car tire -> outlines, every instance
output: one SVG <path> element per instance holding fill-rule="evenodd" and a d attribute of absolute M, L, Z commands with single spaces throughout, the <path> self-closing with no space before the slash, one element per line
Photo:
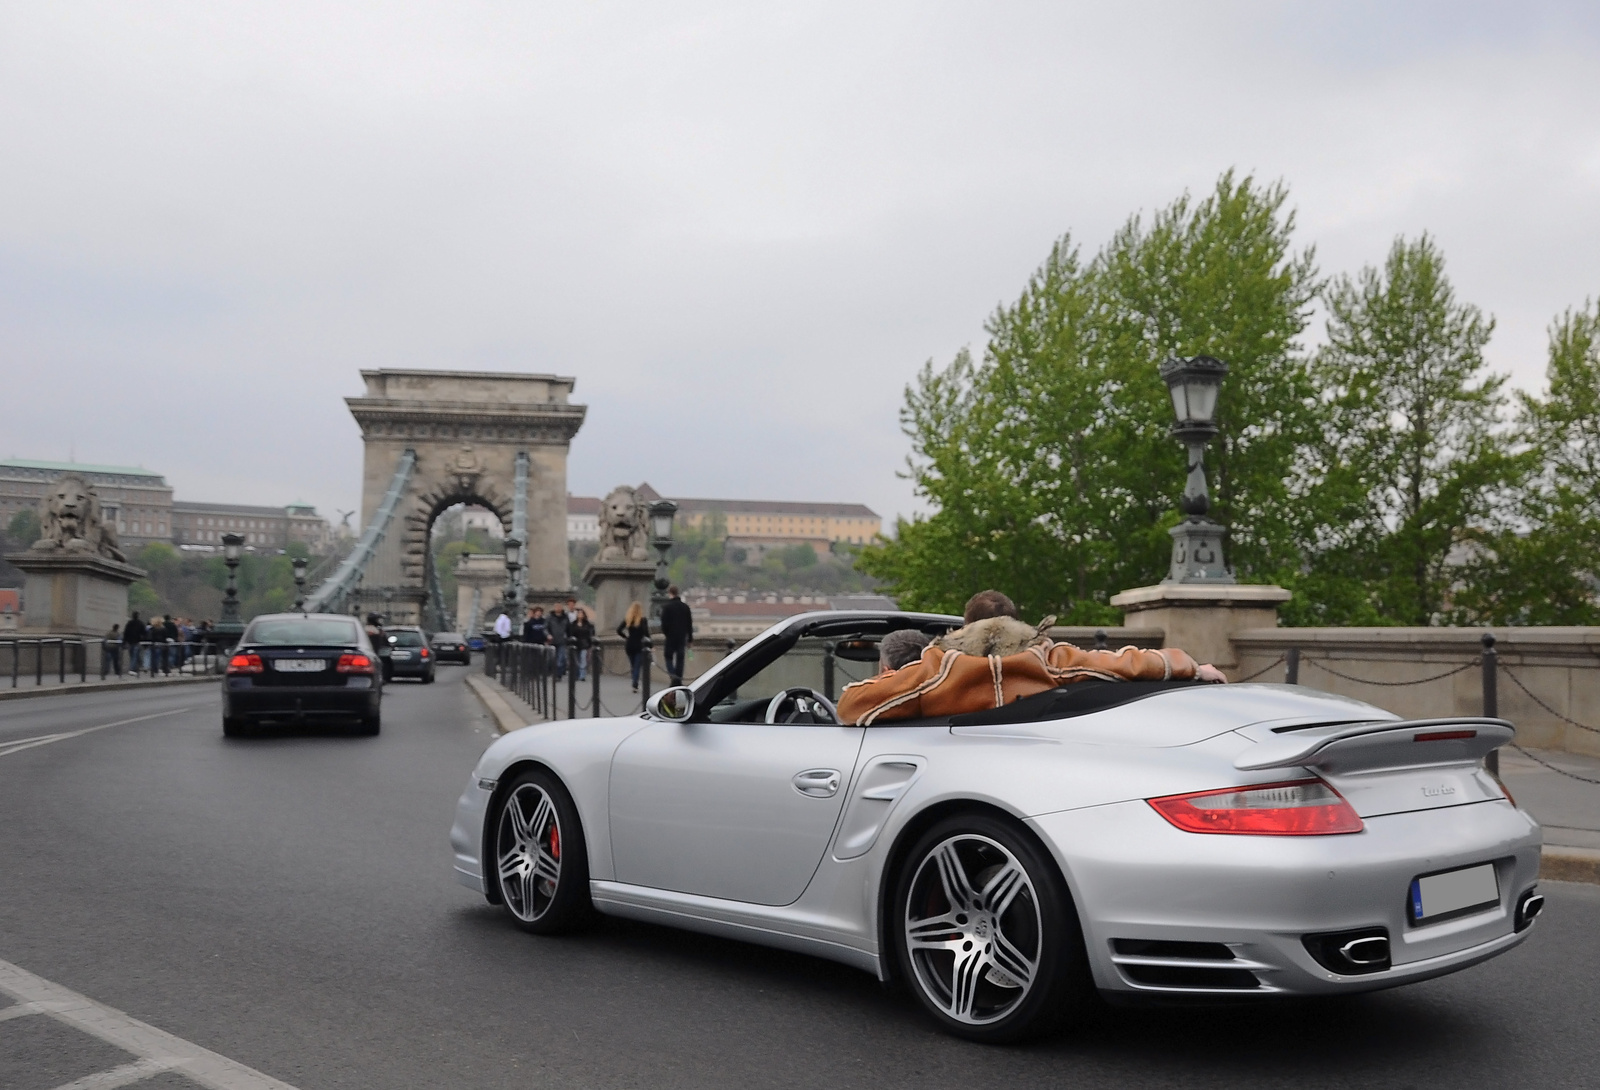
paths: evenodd
<path fill-rule="evenodd" d="M 518 927 L 535 934 L 548 935 L 579 929 L 593 918 L 586 845 L 579 817 L 570 795 L 554 776 L 542 770 L 531 770 L 517 777 L 502 796 L 493 815 L 490 862 L 502 905 Z"/>
<path fill-rule="evenodd" d="M 953 1035 L 984 1043 L 1009 1043 L 1052 1032 L 1070 1018 L 1087 1013 L 1094 996 L 1078 916 L 1065 883 L 1053 860 L 1037 840 L 1014 822 L 990 814 L 972 813 L 948 817 L 927 830 L 912 846 L 894 878 L 894 897 L 889 936 L 902 980 L 940 1027 Z"/>
<path fill-rule="evenodd" d="M 381 714 L 376 713 L 362 717 L 359 726 L 359 733 L 368 736 L 375 736 L 380 734 L 381 728 Z"/>
<path fill-rule="evenodd" d="M 422 679 L 424 684 L 431 684 L 435 682 L 435 672 L 431 669 Z"/>
<path fill-rule="evenodd" d="M 224 716 L 222 723 L 224 737 L 234 738 L 246 736 L 247 731 L 245 721 L 240 717 L 234 717 Z"/>

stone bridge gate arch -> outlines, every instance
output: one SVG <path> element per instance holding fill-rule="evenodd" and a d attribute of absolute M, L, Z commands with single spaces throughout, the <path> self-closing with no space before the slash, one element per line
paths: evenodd
<path fill-rule="evenodd" d="M 566 538 L 567 455 L 570 443 L 584 421 L 587 407 L 569 402 L 576 379 L 557 375 L 384 369 L 360 372 L 367 388 L 364 396 L 345 399 L 361 430 L 364 447 L 362 525 L 371 526 L 408 450 L 416 456 L 386 533 L 366 565 L 354 598 L 362 612 L 387 610 L 392 623 L 422 623 L 429 596 L 430 535 L 437 516 L 456 503 L 471 503 L 493 511 L 506 531 L 524 542 L 519 598 L 548 604 L 569 594 L 571 581 Z"/>

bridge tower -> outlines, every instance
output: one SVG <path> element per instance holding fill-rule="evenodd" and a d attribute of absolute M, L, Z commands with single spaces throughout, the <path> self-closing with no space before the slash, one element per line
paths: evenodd
<path fill-rule="evenodd" d="M 571 582 L 566 536 L 567 457 L 569 445 L 585 419 L 586 407 L 569 403 L 575 379 L 556 375 L 383 369 L 362 372 L 366 395 L 345 399 L 362 432 L 364 447 L 362 523 L 367 530 L 342 586 L 328 586 L 327 604 L 389 613 L 391 623 L 439 623 L 428 616 L 430 600 L 438 607 L 430 540 L 433 523 L 447 508 L 459 503 L 477 504 L 496 513 L 507 533 L 524 542 L 519 596 L 524 602 L 548 604 L 569 594 Z"/>

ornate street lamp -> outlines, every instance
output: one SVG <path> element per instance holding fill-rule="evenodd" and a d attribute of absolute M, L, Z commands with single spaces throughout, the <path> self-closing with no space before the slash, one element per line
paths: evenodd
<path fill-rule="evenodd" d="M 226 532 L 222 537 L 224 559 L 227 569 L 227 580 L 220 620 L 214 629 L 222 646 L 231 646 L 236 643 L 244 628 L 240 615 L 237 587 L 237 572 L 245 539 L 240 535 Z"/>
<path fill-rule="evenodd" d="M 306 558 L 297 556 L 291 560 L 296 591 L 296 598 L 294 609 L 300 611 L 304 610 L 306 601 L 305 590 L 308 562 Z"/>
<path fill-rule="evenodd" d="M 1170 531 L 1174 544 L 1169 574 L 1163 583 L 1235 583 L 1234 576 L 1225 564 L 1223 550 L 1226 528 L 1208 516 L 1209 500 L 1204 463 L 1205 446 L 1218 432 L 1215 421 L 1220 384 L 1228 369 L 1226 362 L 1204 355 L 1188 359 L 1174 358 L 1161 363 L 1159 371 L 1169 390 L 1177 419 L 1169 432 L 1188 448 L 1188 471 L 1186 485 L 1178 506 L 1186 517 Z"/>
<path fill-rule="evenodd" d="M 662 609 L 667 599 L 668 575 L 667 554 L 671 548 L 674 520 L 678 505 L 671 500 L 663 499 L 650 503 L 649 518 L 651 533 L 651 545 L 659 552 L 651 599 L 651 619 L 659 620 Z"/>
<path fill-rule="evenodd" d="M 395 594 L 395 588 L 392 586 L 384 586 L 383 591 L 384 608 L 382 616 L 382 623 L 385 627 L 391 623 L 391 618 L 392 604 Z"/>

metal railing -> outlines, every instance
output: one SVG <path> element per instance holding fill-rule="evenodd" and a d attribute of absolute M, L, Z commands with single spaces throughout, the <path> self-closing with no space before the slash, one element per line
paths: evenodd
<path fill-rule="evenodd" d="M 75 678 L 78 684 L 128 677 L 219 675 L 225 667 L 233 642 L 204 640 L 124 642 L 101 637 L 20 637 L 0 640 L 0 676 L 9 675 L 11 689 L 19 688 L 24 678 L 31 678 L 34 686 L 43 686 L 50 677 L 59 685 Z"/>
<path fill-rule="evenodd" d="M 585 711 L 591 717 L 600 717 L 603 711 L 600 693 L 604 662 L 603 650 L 598 644 L 586 649 L 585 685 L 589 690 L 587 700 L 580 700 L 576 649 L 508 640 L 486 643 L 483 653 L 485 674 L 499 682 L 545 719 L 577 718 Z M 564 688 L 566 716 L 560 713 Z"/>

